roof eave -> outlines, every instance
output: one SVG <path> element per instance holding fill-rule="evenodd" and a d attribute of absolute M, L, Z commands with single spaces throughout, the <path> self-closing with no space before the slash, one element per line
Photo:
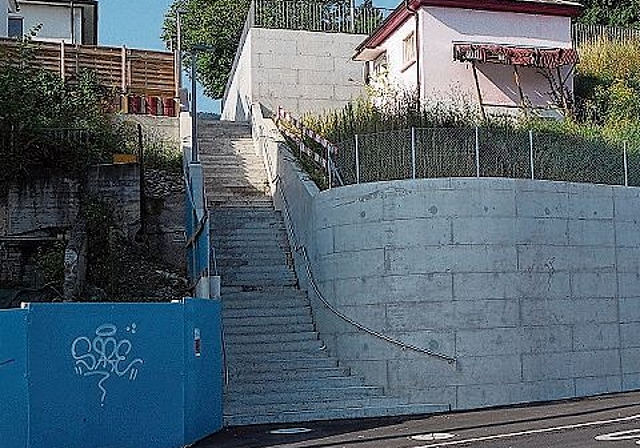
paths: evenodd
<path fill-rule="evenodd" d="M 362 59 L 364 50 L 371 50 L 376 48 L 390 36 L 394 31 L 405 23 L 413 14 L 413 5 L 420 2 L 420 0 L 410 0 L 410 8 L 406 7 L 407 2 L 403 2 L 386 18 L 384 22 L 355 49 L 355 53 L 352 59 L 358 61 L 370 59 Z"/>
<path fill-rule="evenodd" d="M 19 11 L 19 7 L 17 3 L 17 0 L 8 0 L 8 6 L 9 12 L 14 13 L 18 12 Z"/>
<path fill-rule="evenodd" d="M 363 50 L 368 49 L 374 49 L 379 46 L 409 18 L 413 15 L 414 11 L 423 6 L 433 6 L 466 9 L 476 9 L 488 11 L 524 13 L 566 17 L 577 17 L 582 13 L 583 5 L 576 3 L 550 3 L 535 1 L 509 0 L 486 0 L 479 6 L 476 0 L 410 0 L 406 2 L 402 2 L 390 16 L 368 37 L 356 48 L 353 60 L 363 60 Z"/>

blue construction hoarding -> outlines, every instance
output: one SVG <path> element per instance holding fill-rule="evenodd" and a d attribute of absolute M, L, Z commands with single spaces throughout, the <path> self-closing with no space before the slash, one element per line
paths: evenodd
<path fill-rule="evenodd" d="M 7 312 L 0 312 L 0 446 L 14 447 L 27 448 L 29 410 L 27 372 L 27 321 L 28 313 L 22 310 Z"/>
<path fill-rule="evenodd" d="M 47 447 L 84 448 L 169 448 L 186 446 L 222 427 L 222 385 L 220 303 L 214 300 L 187 299 L 181 302 L 160 304 L 30 304 L 26 309 L 0 312 L 0 364 L 0 408 L 0 438 L 3 448 Z"/>

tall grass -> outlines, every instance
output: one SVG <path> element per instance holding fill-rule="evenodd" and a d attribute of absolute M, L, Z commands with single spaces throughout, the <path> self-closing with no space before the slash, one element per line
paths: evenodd
<path fill-rule="evenodd" d="M 531 177 L 530 142 L 534 147 L 534 177 L 538 179 L 614 184 L 624 184 L 623 142 L 628 140 L 629 166 L 638 168 L 638 172 L 630 173 L 630 183 L 640 186 L 640 139 L 631 141 L 632 135 L 613 132 L 606 128 L 592 123 L 579 123 L 572 119 L 556 121 L 510 116 L 493 116 L 483 121 L 476 107 L 467 102 L 421 104 L 413 95 L 405 94 L 396 98 L 393 102 L 377 106 L 370 101 L 360 100 L 341 109 L 324 115 L 304 117 L 305 124 L 338 145 L 340 149 L 335 161 L 348 184 L 356 181 L 354 150 L 355 135 L 359 134 L 360 150 L 360 178 L 362 182 L 408 178 L 412 177 L 410 128 L 416 128 L 416 177 L 476 176 L 476 127 L 480 151 L 480 175 L 490 177 L 527 178 Z M 636 134 L 640 137 L 640 126 L 636 126 Z"/>

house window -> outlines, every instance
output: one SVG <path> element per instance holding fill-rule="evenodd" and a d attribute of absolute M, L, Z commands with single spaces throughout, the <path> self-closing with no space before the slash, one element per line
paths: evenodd
<path fill-rule="evenodd" d="M 416 47 L 415 32 L 411 32 L 403 41 L 403 62 L 406 64 L 411 62 L 415 60 L 416 56 Z"/>
<path fill-rule="evenodd" d="M 376 77 L 381 76 L 386 76 L 388 69 L 388 63 L 387 54 L 388 53 L 384 52 L 376 58 L 372 63 L 372 76 Z"/>
<path fill-rule="evenodd" d="M 21 17 L 8 17 L 8 36 L 14 38 L 20 38 L 24 35 L 24 31 L 23 18 Z"/>

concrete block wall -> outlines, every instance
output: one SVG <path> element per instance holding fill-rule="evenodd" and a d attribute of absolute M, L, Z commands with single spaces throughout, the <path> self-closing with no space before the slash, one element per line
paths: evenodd
<path fill-rule="evenodd" d="M 362 35 L 271 29 L 251 28 L 240 50 L 241 54 L 225 96 L 222 115 L 223 120 L 246 120 L 252 103 L 259 102 L 274 111 L 280 105 L 298 117 L 306 113 L 318 113 L 343 107 L 350 101 L 364 94 L 362 64 L 350 60 L 355 48 L 366 36 Z"/>
<path fill-rule="evenodd" d="M 253 90 L 253 44 L 254 40 L 253 37 L 255 29 L 249 29 L 244 40 L 238 48 L 239 53 L 237 63 L 232 71 L 230 83 L 225 90 L 224 97 L 222 104 L 221 119 L 232 121 L 245 121 L 249 119 L 249 113 L 252 102 Z"/>
<path fill-rule="evenodd" d="M 461 409 L 582 396 L 640 388 L 640 343 L 634 341 L 640 338 L 640 189 L 594 185 L 503 179 L 435 179 L 367 184 L 324 191 L 314 198 L 314 272 L 326 297 L 349 317 L 399 340 L 456 357 L 454 365 L 416 353 L 400 350 L 328 317 L 324 310 L 318 314 L 319 327 L 331 350 L 346 363 L 394 393 L 406 393 L 418 401 L 449 403 L 455 409 Z"/>
<path fill-rule="evenodd" d="M 315 296 L 306 277 L 304 263 L 299 251 L 295 255 L 297 271 L 303 287 L 309 290 L 315 322 L 330 351 L 369 382 L 383 386 L 389 393 L 411 397 L 412 402 L 448 404 L 454 409 L 467 409 L 526 402 L 542 401 L 640 389 L 640 189 L 559 182 L 482 178 L 404 180 L 356 185 L 320 192 L 312 187 L 279 140 L 259 138 L 260 146 L 272 171 L 274 198 L 278 208 L 285 208 L 279 192 L 285 195 L 295 233 L 294 245 L 308 249 L 315 279 L 327 300 L 349 318 L 403 342 L 457 358 L 454 364 L 392 345 L 359 330 L 338 318 Z"/>

